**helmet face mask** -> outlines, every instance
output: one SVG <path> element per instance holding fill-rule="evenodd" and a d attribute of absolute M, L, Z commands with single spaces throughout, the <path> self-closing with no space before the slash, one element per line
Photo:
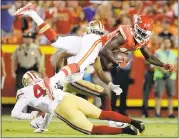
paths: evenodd
<path fill-rule="evenodd" d="M 97 35 L 101 35 L 100 36 L 104 34 L 105 32 L 103 24 L 99 21 L 95 20 L 90 22 L 89 23 L 87 28 L 87 32 L 86 30 L 87 34 L 88 34 L 92 33 Z"/>
<path fill-rule="evenodd" d="M 136 24 L 134 26 L 134 37 L 137 42 L 142 45 L 143 44 L 145 44 L 150 38 L 152 34 L 152 32 L 150 31 L 146 31 L 141 28 Z"/>
<path fill-rule="evenodd" d="M 22 78 L 22 83 L 24 87 L 31 85 L 33 85 L 42 80 L 43 80 L 43 79 L 42 75 L 34 71 L 29 71 L 25 73 Z"/>
<path fill-rule="evenodd" d="M 142 45 L 146 43 L 151 37 L 152 35 L 153 21 L 149 18 L 145 16 L 135 16 L 134 19 L 133 29 L 134 33 L 134 37 L 137 42 Z"/>

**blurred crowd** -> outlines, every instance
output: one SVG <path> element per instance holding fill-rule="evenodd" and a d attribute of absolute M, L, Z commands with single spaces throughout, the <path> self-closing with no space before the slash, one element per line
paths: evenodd
<path fill-rule="evenodd" d="M 43 55 L 39 50 L 38 46 L 42 44 L 49 44 L 48 40 L 40 33 L 38 28 L 32 20 L 31 18 L 25 17 L 14 17 L 13 15 L 16 10 L 30 2 L 32 2 L 36 7 L 37 13 L 60 35 L 76 35 L 81 36 L 85 33 L 87 23 L 95 19 L 99 20 L 105 25 L 106 33 L 115 30 L 120 25 L 131 25 L 133 15 L 138 14 L 151 16 L 154 21 L 154 27 L 153 34 L 149 46 L 154 54 L 158 54 L 157 48 L 163 50 L 160 56 L 167 51 L 168 56 L 172 49 L 178 47 L 178 4 L 176 0 L 164 1 L 159 1 L 155 0 L 149 1 L 109 1 L 27 1 L 2 0 L 1 5 L 2 18 L 1 23 L 2 36 L 1 41 L 5 44 L 22 44 L 22 47 L 17 49 L 12 55 L 12 75 L 16 80 L 16 85 L 17 89 L 22 88 L 21 79 L 23 74 L 30 69 L 40 72 L 45 76 L 44 61 Z M 149 65 L 146 61 L 146 68 L 145 79 L 143 89 L 143 103 L 142 112 L 145 117 L 148 117 L 148 102 L 149 94 L 155 81 L 159 87 L 155 88 L 156 106 L 156 111 L 155 116 L 160 118 L 160 103 L 162 96 L 163 89 L 166 87 L 169 100 L 169 117 L 173 118 L 173 106 L 172 98 L 175 94 L 175 84 L 171 80 L 176 80 L 176 75 L 167 75 L 166 71 L 159 72 L 153 65 Z M 115 94 L 111 96 L 113 110 L 114 110 L 126 115 L 126 106 L 127 94 L 129 85 L 134 83 L 133 79 L 129 78 L 133 63 L 131 62 L 129 66 L 122 69 L 118 69 L 115 67 L 109 68 L 103 67 L 107 74 L 115 84 L 120 84 L 123 92 L 120 97 L 120 108 L 116 108 L 116 101 L 118 98 Z M 87 70 L 86 80 L 92 81 L 90 74 L 92 74 L 92 70 Z M 100 106 L 99 101 L 95 98 L 96 105 Z M 93 81 L 101 84 L 96 78 Z M 109 90 L 106 86 L 102 85 L 105 89 Z M 164 83 L 159 81 L 159 79 L 164 80 Z M 132 59 L 133 55 L 127 55 Z M 3 70 L 4 77 L 6 73 L 5 70 Z M 56 68 L 54 64 L 52 59 L 52 65 Z M 30 45 L 30 49 L 25 47 Z M 30 58 L 33 54 L 34 59 Z M 158 77 L 160 73 L 163 76 Z M 176 57 L 169 58 L 170 60 Z M 28 63 L 25 61 L 32 61 Z M 175 60 L 172 61 L 176 64 Z M 156 70 L 158 73 L 155 74 Z"/>
<path fill-rule="evenodd" d="M 18 17 L 14 17 L 13 15 L 16 10 L 30 2 L 34 3 L 38 14 L 51 25 L 52 28 L 60 35 L 65 35 L 69 34 L 76 28 L 80 28 L 79 35 L 82 35 L 85 29 L 85 25 L 90 21 L 96 19 L 100 20 L 104 25 L 107 32 L 110 32 L 117 28 L 121 24 L 131 24 L 131 20 L 134 14 L 139 14 L 151 16 L 154 20 L 154 26 L 153 35 L 158 35 L 159 34 L 163 36 L 169 35 L 171 38 L 178 35 L 178 22 L 177 18 L 178 14 L 178 4 L 176 0 L 164 1 L 159 1 L 155 0 L 151 1 L 93 1 L 40 1 L 17 1 L 11 0 L 5 1 L 2 0 L 2 9 L 1 7 L 2 15 L 2 24 L 1 28 L 3 33 L 2 34 L 2 43 L 22 43 L 22 33 L 31 31 L 37 33 L 37 42 L 41 44 L 46 44 L 49 42 L 40 33 L 34 22 L 30 18 Z M 177 47 L 177 37 L 173 39 L 174 47 Z"/>

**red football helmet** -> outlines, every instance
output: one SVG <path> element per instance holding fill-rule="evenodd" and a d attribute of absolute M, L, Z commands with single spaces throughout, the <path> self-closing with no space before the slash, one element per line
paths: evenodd
<path fill-rule="evenodd" d="M 142 45 L 146 43 L 150 38 L 152 34 L 153 26 L 153 21 L 150 17 L 146 16 L 136 15 L 134 17 L 133 27 L 134 31 L 134 37 L 137 42 Z"/>

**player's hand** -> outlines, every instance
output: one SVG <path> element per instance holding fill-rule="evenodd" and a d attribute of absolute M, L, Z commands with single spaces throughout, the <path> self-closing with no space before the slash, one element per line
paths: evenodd
<path fill-rule="evenodd" d="M 111 81 L 108 85 L 111 89 L 112 91 L 116 93 L 116 95 L 120 95 L 123 91 L 120 87 L 120 85 L 114 85 Z"/>
<path fill-rule="evenodd" d="M 167 70 L 169 70 L 169 72 L 173 72 L 174 70 L 174 65 L 170 64 L 164 64 L 163 67 Z"/>
<path fill-rule="evenodd" d="M 37 117 L 39 112 L 37 111 L 32 111 L 31 114 L 31 119 L 33 119 Z"/>

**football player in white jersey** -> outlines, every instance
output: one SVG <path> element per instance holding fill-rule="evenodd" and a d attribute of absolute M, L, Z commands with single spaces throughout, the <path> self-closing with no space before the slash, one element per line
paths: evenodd
<path fill-rule="evenodd" d="M 36 124 L 38 123 L 33 124 L 33 120 L 31 126 L 35 126 L 33 127 L 36 128 L 38 127 L 42 129 L 46 129 L 49 122 L 50 122 L 53 115 L 53 110 L 52 112 L 51 105 L 52 101 L 48 95 L 47 96 L 48 91 L 47 91 L 41 75 L 36 72 L 32 71 L 30 71 L 25 73 L 22 79 L 22 82 L 24 86 L 25 87 L 17 91 L 16 99 L 17 99 L 16 105 L 14 107 L 11 113 L 11 116 L 18 119 L 32 119 L 36 118 L 39 113 L 38 111 L 33 111 L 30 113 L 24 113 L 23 110 L 26 106 L 30 106 L 42 111 L 46 113 L 38 118 L 41 121 L 39 125 Z M 63 95 L 58 92 L 57 95 Z M 47 120 L 43 120 L 43 118 L 45 119 Z"/>
<path fill-rule="evenodd" d="M 66 77 L 74 73 L 80 72 L 82 78 L 85 68 L 91 64 L 94 63 L 95 60 L 98 56 L 100 50 L 103 49 L 104 44 L 115 34 L 111 33 L 106 35 L 102 35 L 104 34 L 104 26 L 98 21 L 90 22 L 88 26 L 88 29 L 87 34 L 82 37 L 76 36 L 67 36 L 65 37 L 57 36 L 56 32 L 46 23 L 44 21 L 37 13 L 35 10 L 34 6 L 30 3 L 16 11 L 15 16 L 19 16 L 23 15 L 31 17 L 35 23 L 39 26 L 40 30 L 47 38 L 50 42 L 53 47 L 62 49 L 63 50 L 73 55 L 68 61 L 69 65 L 66 66 L 59 72 L 50 80 L 50 85 L 54 85 L 55 84 L 60 80 L 62 85 L 65 78 Z M 111 87 L 116 94 L 121 94 L 122 90 L 118 85 L 110 84 Z M 77 78 L 75 78 L 75 80 L 80 80 Z"/>
<path fill-rule="evenodd" d="M 27 113 L 22 113 L 23 107 L 27 105 L 31 106 L 49 114 L 53 114 L 60 119 L 66 123 L 72 128 L 83 133 L 88 134 L 126 134 L 137 135 L 141 132 L 143 132 L 145 128 L 144 123 L 122 115 L 118 113 L 111 111 L 105 111 L 98 108 L 86 100 L 84 99 L 63 91 L 59 89 L 53 90 L 53 93 L 50 93 L 49 89 L 44 80 L 40 80 L 36 81 L 37 76 L 34 76 L 34 72 L 29 72 L 24 76 L 23 80 L 24 86 L 31 84 L 31 85 L 26 87 L 19 90 L 17 96 L 18 100 L 14 108 L 11 113 L 12 117 L 19 119 L 31 119 L 36 118 L 37 114 L 33 112 L 29 114 Z M 121 128 L 113 127 L 102 125 L 95 125 L 90 122 L 87 117 L 96 119 L 105 120 L 110 120 L 118 122 L 128 123 L 127 127 Z M 45 131 L 45 128 L 49 122 L 44 122 L 46 125 L 43 126 Z M 30 76 L 30 81 L 29 79 Z M 52 100 L 53 97 L 53 102 Z"/>

